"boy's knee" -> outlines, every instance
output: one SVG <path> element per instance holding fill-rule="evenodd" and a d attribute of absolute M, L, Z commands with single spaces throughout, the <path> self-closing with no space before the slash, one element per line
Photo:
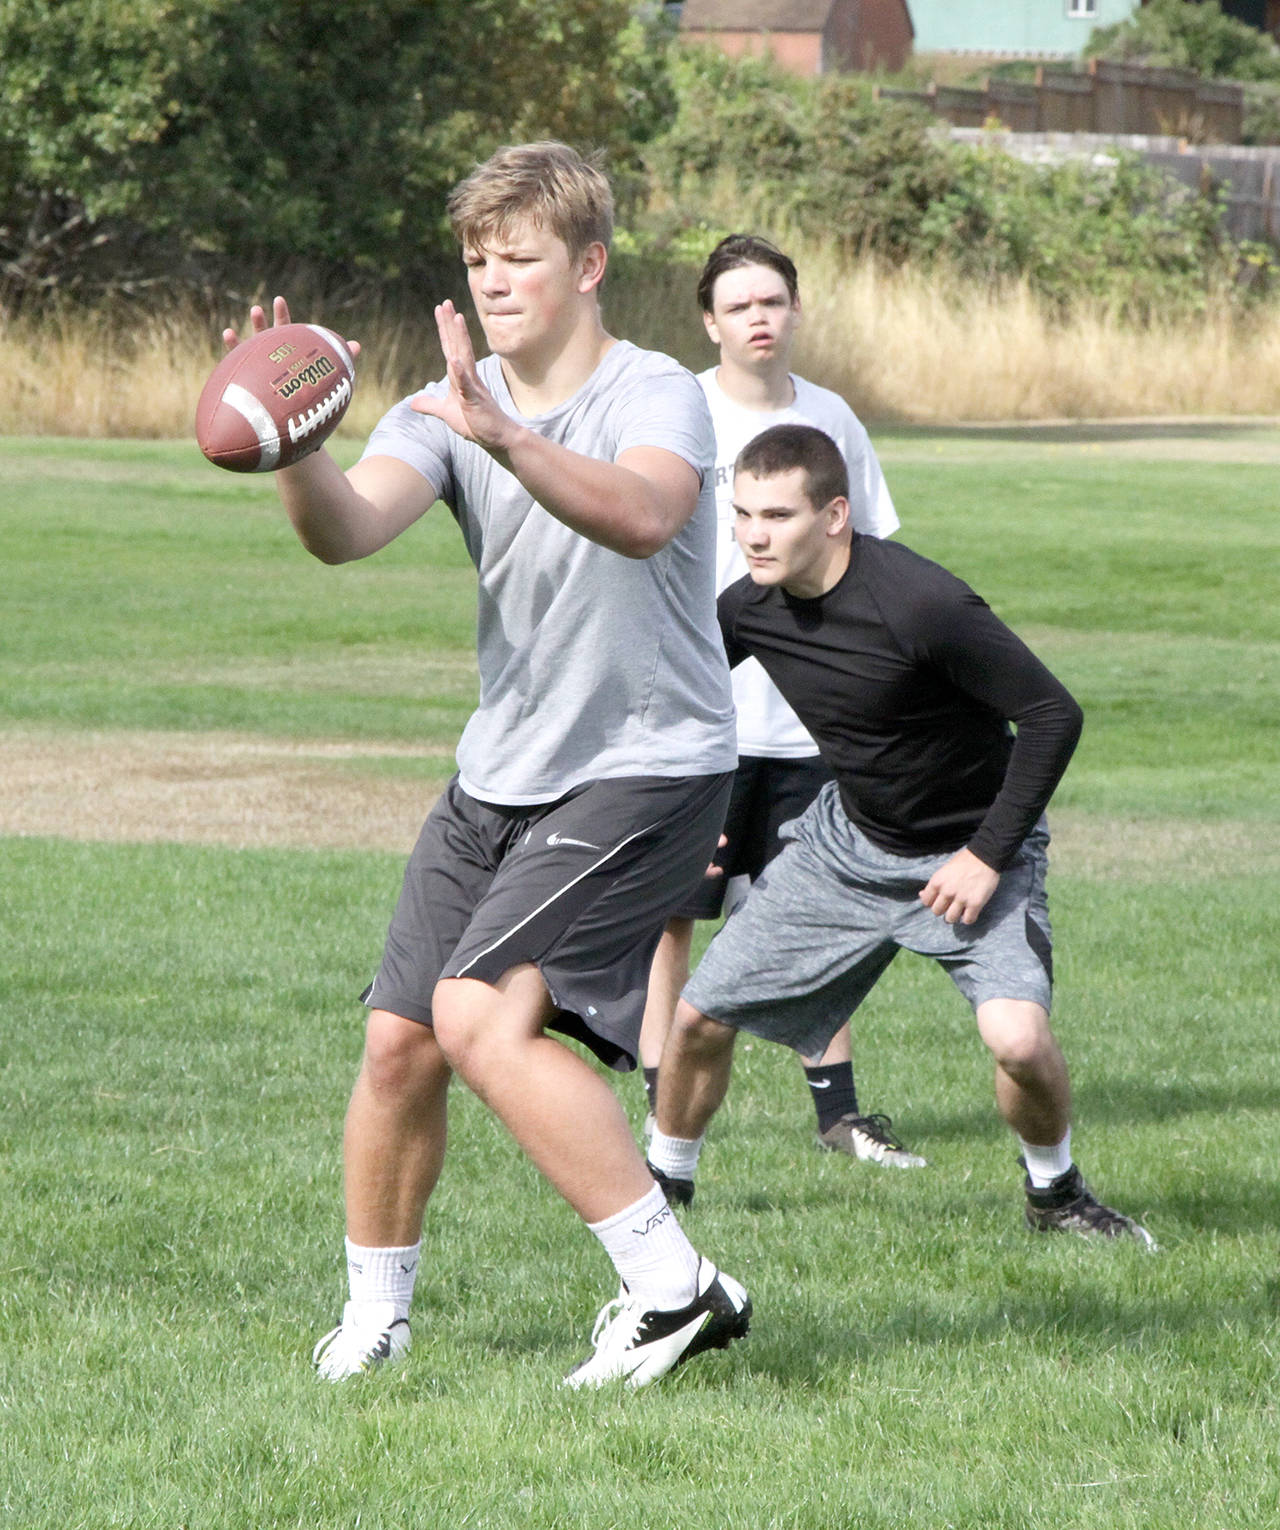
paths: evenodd
<path fill-rule="evenodd" d="M 1034 1072 L 1058 1057 L 1058 1046 L 1049 1025 L 1048 1014 L 1037 1004 L 1025 1001 L 995 1000 L 980 1007 L 978 1018 L 982 1036 L 998 1065 L 1013 1076 Z"/>
<path fill-rule="evenodd" d="M 367 1023 L 363 1063 L 363 1070 L 369 1082 L 379 1091 L 421 1090 L 447 1079 L 449 1068 L 431 1027 L 386 1011 L 373 1010 Z"/>
<path fill-rule="evenodd" d="M 474 1047 L 482 1031 L 475 1001 L 469 990 L 470 986 L 455 980 L 441 980 L 434 989 L 432 1001 L 433 1027 L 439 1048 L 455 1068 Z"/>
<path fill-rule="evenodd" d="M 716 1055 L 732 1047 L 736 1033 L 734 1029 L 704 1014 L 686 1001 L 682 999 L 678 1004 L 672 1027 L 671 1038 L 682 1051 L 704 1057 Z"/>

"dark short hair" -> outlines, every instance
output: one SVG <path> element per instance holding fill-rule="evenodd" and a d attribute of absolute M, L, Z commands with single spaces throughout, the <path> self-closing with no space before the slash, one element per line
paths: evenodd
<path fill-rule="evenodd" d="M 848 498 L 848 472 L 844 457 L 834 440 L 823 431 L 805 424 L 781 424 L 767 429 L 752 439 L 739 454 L 735 463 L 735 473 L 746 473 L 758 478 L 771 478 L 799 469 L 803 470 L 805 493 L 812 506 L 818 510 L 837 497 Z"/>
<path fill-rule="evenodd" d="M 783 278 L 793 304 L 798 296 L 798 275 L 793 261 L 780 249 L 764 237 L 736 232 L 721 240 L 707 258 L 698 282 L 697 297 L 702 310 L 707 313 L 713 313 L 714 287 L 719 277 L 728 271 L 749 265 L 761 265 L 773 270 Z"/>

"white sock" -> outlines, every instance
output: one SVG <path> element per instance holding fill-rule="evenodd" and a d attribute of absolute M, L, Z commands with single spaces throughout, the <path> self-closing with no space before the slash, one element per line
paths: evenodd
<path fill-rule="evenodd" d="M 669 1177 L 690 1180 L 694 1177 L 704 1138 L 684 1139 L 667 1136 L 655 1127 L 646 1155 L 650 1164 Z"/>
<path fill-rule="evenodd" d="M 1072 1164 L 1070 1143 L 1071 1132 L 1069 1127 L 1061 1142 L 1055 1146 L 1032 1145 L 1019 1137 L 1023 1157 L 1033 1188 L 1043 1188 L 1070 1168 Z"/>
<path fill-rule="evenodd" d="M 675 1310 L 686 1306 L 696 1297 L 699 1257 L 682 1230 L 659 1187 L 655 1184 L 651 1191 L 634 1204 L 600 1222 L 588 1225 L 603 1245 L 629 1294 L 646 1310 Z"/>
<path fill-rule="evenodd" d="M 422 1242 L 406 1247 L 366 1247 L 355 1244 L 348 1237 L 345 1241 L 350 1297 L 356 1304 L 392 1302 L 396 1318 L 407 1318 L 412 1298 Z"/>

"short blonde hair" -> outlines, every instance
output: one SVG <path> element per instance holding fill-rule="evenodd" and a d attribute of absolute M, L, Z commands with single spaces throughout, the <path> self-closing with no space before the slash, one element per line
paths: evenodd
<path fill-rule="evenodd" d="M 465 247 L 505 233 L 516 220 L 526 216 L 561 239 L 575 260 L 592 243 L 610 244 L 613 227 L 613 197 L 608 181 L 599 166 L 599 156 L 584 157 L 571 147 L 555 140 L 501 148 L 454 189 L 446 205 L 455 237 Z"/>

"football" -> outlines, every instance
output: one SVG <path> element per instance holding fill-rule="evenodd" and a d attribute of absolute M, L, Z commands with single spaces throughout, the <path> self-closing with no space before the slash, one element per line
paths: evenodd
<path fill-rule="evenodd" d="M 321 325 L 293 323 L 262 330 L 241 342 L 225 356 L 201 391 L 194 428 L 201 452 L 213 464 L 237 472 L 266 472 L 292 465 L 319 447 L 342 419 L 352 398 L 355 370 L 352 355 L 341 338 Z"/>

